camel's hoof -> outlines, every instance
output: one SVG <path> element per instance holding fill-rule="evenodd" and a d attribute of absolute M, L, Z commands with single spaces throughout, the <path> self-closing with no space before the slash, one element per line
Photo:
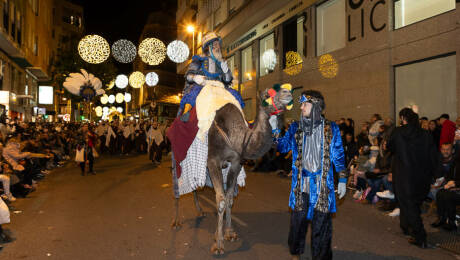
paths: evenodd
<path fill-rule="evenodd" d="M 171 224 L 172 229 L 180 229 L 182 225 L 179 220 L 173 220 Z"/>
<path fill-rule="evenodd" d="M 223 255 L 225 253 L 224 250 L 223 246 L 221 247 L 218 246 L 217 243 L 214 243 L 212 247 L 211 248 L 211 253 L 215 255 Z"/>
<path fill-rule="evenodd" d="M 225 232 L 224 239 L 228 241 L 233 242 L 238 240 L 238 236 L 236 232 L 235 231 L 231 229 L 227 229 Z"/>

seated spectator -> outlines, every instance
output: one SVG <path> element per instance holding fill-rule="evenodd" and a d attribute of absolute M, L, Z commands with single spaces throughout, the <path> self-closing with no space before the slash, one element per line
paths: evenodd
<path fill-rule="evenodd" d="M 387 151 L 386 142 L 387 141 L 383 141 L 379 149 L 378 147 L 377 154 L 378 152 L 375 162 L 374 169 L 366 174 L 368 181 L 369 187 L 370 189 L 366 197 L 367 201 L 375 204 L 378 200 L 377 192 L 379 192 L 384 182 L 384 178 L 391 172 L 391 154 Z M 375 150 L 375 144 L 371 149 L 374 148 Z M 373 141 L 376 142 L 377 138 Z M 390 196 L 390 194 L 387 195 Z"/>
<path fill-rule="evenodd" d="M 437 208 L 438 216 L 438 220 L 431 225 L 434 227 L 441 227 L 448 231 L 456 230 L 457 228 L 455 223 L 456 211 L 456 207 L 460 205 L 460 174 L 458 173 L 460 169 L 458 168 L 460 164 L 457 162 L 455 164 L 455 168 L 453 171 L 449 171 L 445 181 L 446 183 L 442 188 L 442 189 L 437 192 L 436 197 Z M 455 158 L 458 161 L 459 157 Z"/>
<path fill-rule="evenodd" d="M 368 136 L 368 125 L 367 123 L 363 123 L 361 127 L 361 131 L 357 136 L 357 141 L 358 149 L 362 147 L 366 146 L 370 147 L 370 144 Z"/>
<path fill-rule="evenodd" d="M 365 173 L 369 170 L 368 159 L 369 161 L 369 150 L 364 147 L 360 147 L 362 148 L 359 148 L 359 155 L 354 162 L 354 164 L 351 169 L 351 170 L 353 177 L 353 185 L 355 186 L 356 190 L 355 194 L 353 196 L 354 199 L 360 199 L 363 193 L 364 189 L 366 189 Z"/>
<path fill-rule="evenodd" d="M 446 184 L 446 177 L 454 174 L 450 172 L 455 170 L 456 161 L 453 154 L 453 145 L 450 143 L 446 143 L 441 146 L 440 154 L 439 163 L 435 172 L 434 173 L 434 182 L 431 186 L 431 189 L 428 197 L 434 200 L 438 191 Z"/>
<path fill-rule="evenodd" d="M 358 151 L 358 147 L 355 141 L 354 140 L 353 136 L 351 133 L 347 132 L 345 135 L 345 141 L 343 144 L 345 154 L 346 164 L 347 165 L 349 165 L 355 157 L 359 155 Z"/>

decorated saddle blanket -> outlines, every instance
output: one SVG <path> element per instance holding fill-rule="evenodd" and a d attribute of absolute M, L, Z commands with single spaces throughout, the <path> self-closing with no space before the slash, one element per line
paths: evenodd
<path fill-rule="evenodd" d="M 183 195 L 191 192 L 206 185 L 212 187 L 212 183 L 209 177 L 207 168 L 208 146 L 208 135 L 206 131 L 203 136 L 203 140 L 197 137 L 194 140 L 187 152 L 186 158 L 179 163 L 183 173 L 177 179 L 178 184 L 176 188 L 175 194 Z M 246 176 L 243 166 L 237 178 L 237 184 L 241 187 L 245 186 L 245 180 Z M 222 171 L 224 183 L 224 189 L 226 186 L 227 177 L 230 167 L 230 165 L 223 169 Z"/>
<path fill-rule="evenodd" d="M 230 103 L 236 106 L 244 117 L 243 111 L 239 101 L 230 93 L 220 81 L 215 81 L 211 80 L 206 82 L 208 83 L 203 88 L 197 97 L 196 102 L 196 112 L 198 120 L 198 129 L 197 137 L 204 141 L 205 134 L 208 132 L 215 117 L 217 110 Z"/>

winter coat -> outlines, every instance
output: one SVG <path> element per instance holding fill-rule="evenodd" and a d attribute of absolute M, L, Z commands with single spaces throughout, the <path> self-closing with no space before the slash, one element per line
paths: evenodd
<path fill-rule="evenodd" d="M 422 129 L 418 126 L 412 125 L 405 125 L 394 129 L 387 145 L 388 151 L 393 155 L 392 166 L 393 179 L 397 196 L 403 196 L 410 199 L 421 200 L 428 194 L 436 165 L 437 157 L 437 149 L 428 131 Z"/>
<path fill-rule="evenodd" d="M 442 126 L 439 145 L 440 148 L 442 144 L 447 143 L 453 143 L 454 141 L 455 133 L 456 129 L 456 125 L 455 123 L 451 121 L 446 119 L 443 123 Z"/>

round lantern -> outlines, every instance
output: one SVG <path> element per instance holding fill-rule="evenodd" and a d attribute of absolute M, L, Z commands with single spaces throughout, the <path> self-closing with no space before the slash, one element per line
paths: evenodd
<path fill-rule="evenodd" d="M 108 102 L 111 104 L 113 104 L 115 101 L 115 96 L 114 95 L 110 95 L 108 98 Z"/>
<path fill-rule="evenodd" d="M 123 89 L 127 87 L 129 81 L 127 76 L 123 74 L 121 74 L 117 76 L 115 80 L 115 84 L 118 88 Z"/>
<path fill-rule="evenodd" d="M 338 65 L 336 61 L 333 57 L 333 56 L 329 54 L 326 54 L 321 56 L 318 62 L 318 69 L 324 78 L 333 78 L 337 75 L 338 71 Z"/>
<path fill-rule="evenodd" d="M 117 107 L 116 109 L 119 113 L 123 113 L 123 108 L 121 107 Z"/>
<path fill-rule="evenodd" d="M 117 93 L 115 99 L 116 97 L 116 102 L 118 103 L 122 103 L 124 100 L 124 95 L 121 93 Z"/>
<path fill-rule="evenodd" d="M 273 71 L 276 65 L 277 59 L 275 51 L 272 49 L 268 49 L 263 53 L 262 58 L 264 64 L 266 69 L 271 70 Z"/>
<path fill-rule="evenodd" d="M 125 93 L 124 98 L 125 102 L 130 102 L 132 97 L 130 93 Z"/>
<path fill-rule="evenodd" d="M 159 80 L 158 74 L 154 72 L 151 72 L 147 73 L 147 74 L 145 78 L 146 84 L 151 87 L 152 87 L 158 84 Z"/>
<path fill-rule="evenodd" d="M 101 103 L 103 104 L 107 104 L 108 100 L 108 95 L 107 94 L 103 94 L 100 99 Z"/>
<path fill-rule="evenodd" d="M 181 63 L 187 60 L 187 59 L 189 55 L 189 49 L 186 43 L 183 42 L 179 40 L 175 40 L 168 44 L 167 49 L 167 54 L 170 60 L 176 63 Z"/>
<path fill-rule="evenodd" d="M 108 113 L 109 112 L 109 108 L 105 106 L 106 107 L 103 107 L 102 111 L 103 109 L 103 113 Z"/>
<path fill-rule="evenodd" d="M 138 53 L 142 60 L 144 62 L 150 65 L 157 65 L 161 63 L 165 58 L 165 56 L 166 48 L 164 44 L 161 40 L 154 38 L 146 38 L 140 43 Z"/>
<path fill-rule="evenodd" d="M 81 58 L 85 61 L 92 64 L 98 64 L 104 62 L 109 57 L 110 53 L 110 47 L 107 41 L 102 37 L 98 35 L 87 35 L 81 39 L 78 45 L 78 51 Z"/>
<path fill-rule="evenodd" d="M 141 88 L 145 82 L 145 77 L 142 72 L 136 71 L 137 72 L 133 72 L 129 77 L 129 84 L 134 88 Z"/>
<path fill-rule="evenodd" d="M 136 56 L 136 47 L 131 41 L 123 39 L 116 41 L 112 46 L 112 54 L 115 59 L 116 60 L 121 63 L 128 63 L 133 62 Z"/>

